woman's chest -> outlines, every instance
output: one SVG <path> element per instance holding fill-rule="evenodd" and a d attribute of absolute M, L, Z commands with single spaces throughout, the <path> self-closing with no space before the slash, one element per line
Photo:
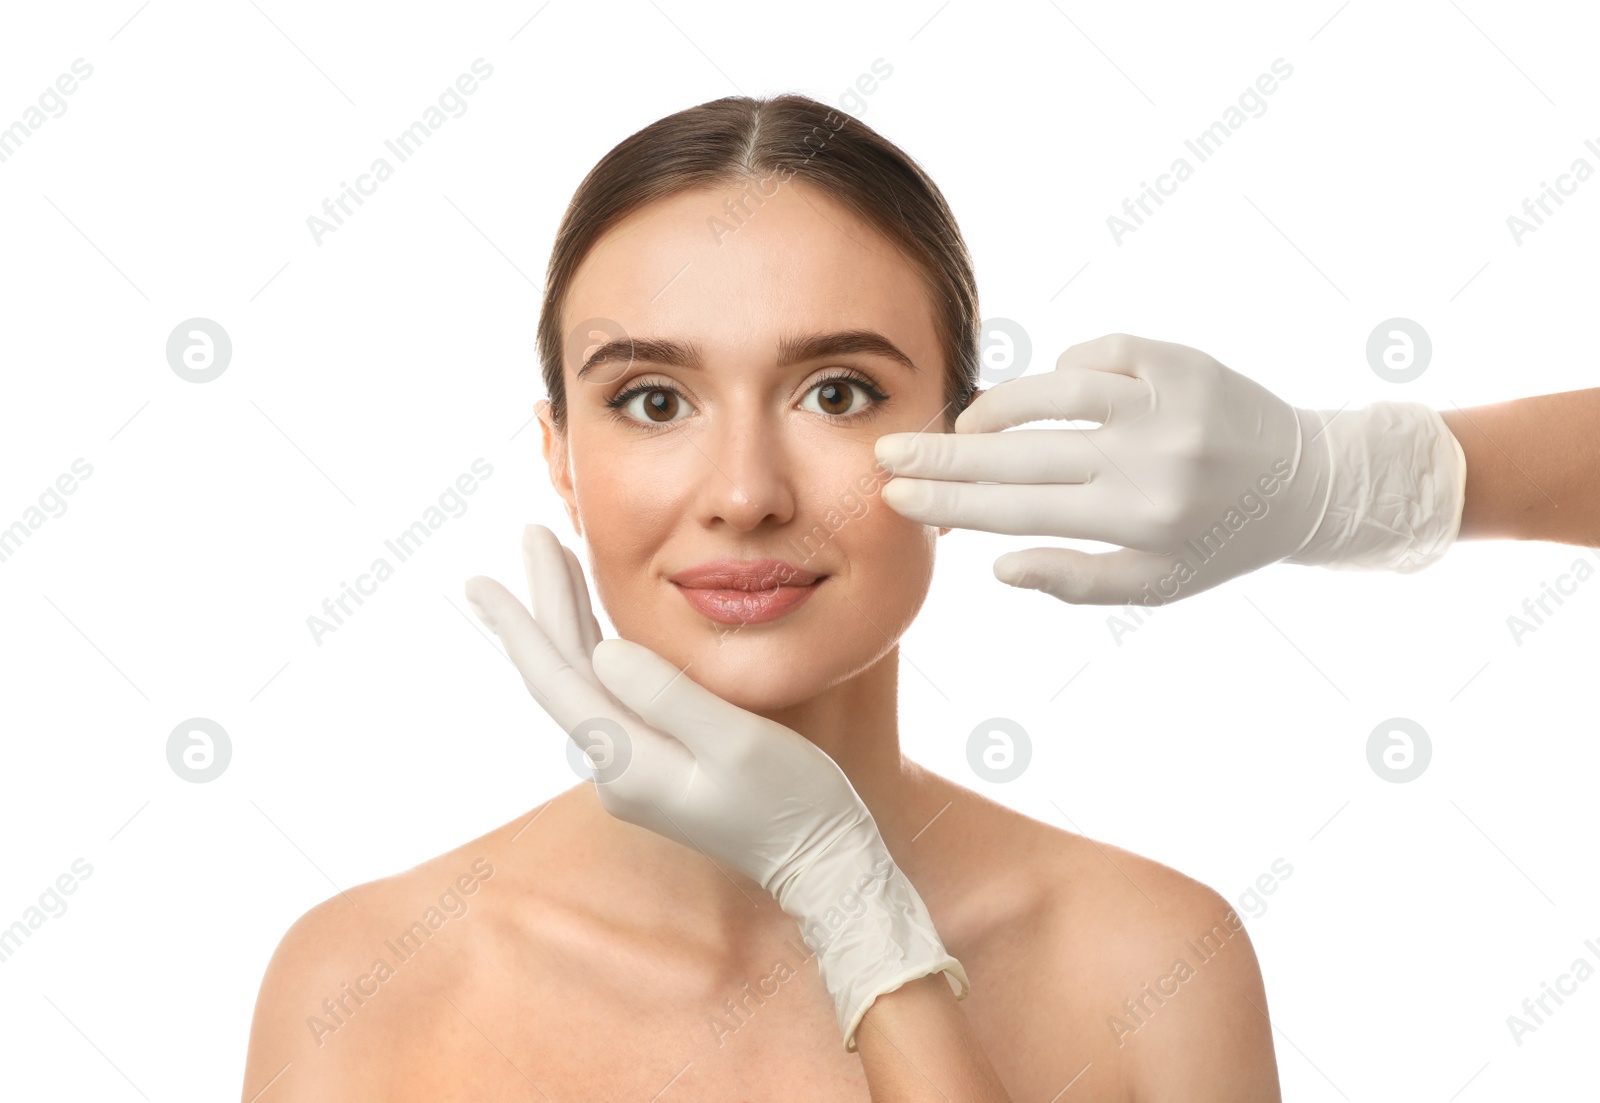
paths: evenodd
<path fill-rule="evenodd" d="M 776 940 L 742 964 L 669 962 L 661 957 L 616 951 L 562 955 L 531 971 L 496 968 L 457 975 L 449 1000 L 434 1001 L 446 1012 L 406 1043 L 395 1043 L 388 1099 L 440 1101 L 508 1097 L 534 1089 L 551 1099 L 693 1101 L 715 1103 L 871 1100 L 860 1055 L 845 1052 L 833 1004 L 802 942 Z M 1039 967 L 1052 955 L 1015 930 L 1012 938 L 970 944 L 962 956 L 974 989 L 961 1008 L 981 1047 L 1015 1098 L 1051 1097 L 1086 1069 L 1093 1008 L 1073 1008 L 1073 988 Z M 1103 1070 L 1094 1069 L 1075 1086 L 1090 1089 Z"/>
<path fill-rule="evenodd" d="M 869 1103 L 870 1097 L 859 1057 L 844 1050 L 831 1003 L 814 974 L 808 991 L 797 977 L 767 986 L 758 975 L 718 993 L 697 993 L 700 999 L 640 986 L 624 999 L 612 991 L 573 989 L 540 1001 L 476 999 L 466 992 L 451 1001 L 458 1007 L 457 1024 L 439 1021 L 428 1038 L 393 1047 L 395 1075 L 384 1094 L 387 1099 L 429 1101 L 522 1097 L 669 1103 L 674 1099 L 717 1103 L 811 1103 L 816 1100 Z"/>
<path fill-rule="evenodd" d="M 673 1099 L 724 1103 L 870 1099 L 859 1056 L 845 1051 L 831 1000 L 803 943 L 795 937 L 744 958 L 743 962 L 687 960 L 670 951 L 650 954 L 616 944 L 565 945 L 559 953 L 537 953 L 534 968 L 517 968 L 514 955 L 493 952 L 440 971 L 399 1018 L 413 1025 L 372 1042 L 382 1049 L 370 1063 L 391 1070 L 381 1094 L 384 1099 L 430 1101 L 521 1097 L 670 1103 Z"/>

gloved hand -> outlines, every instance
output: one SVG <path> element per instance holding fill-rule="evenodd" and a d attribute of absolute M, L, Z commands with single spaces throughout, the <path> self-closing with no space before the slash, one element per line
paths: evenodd
<path fill-rule="evenodd" d="M 893 433 L 876 440 L 876 456 L 895 474 L 880 493 L 894 511 L 923 524 L 1086 539 L 1123 546 L 1106 554 L 1047 547 L 1007 553 L 994 562 L 996 578 L 1011 585 L 1040 589 L 1070 603 L 1162 605 L 1275 562 L 1415 572 L 1438 559 L 1457 538 L 1464 500 L 1466 469 L 1463 451 L 1436 411 L 1420 404 L 1377 402 L 1362 410 L 1319 412 L 1297 409 L 1197 349 L 1115 333 L 1065 350 L 1053 372 L 1004 381 L 979 396 L 956 420 L 954 433 Z M 1039 418 L 1098 421 L 1100 429 L 1001 431 Z"/>
<path fill-rule="evenodd" d="M 602 640 L 578 559 L 545 526 L 529 525 L 522 540 L 534 615 L 496 581 L 479 575 L 466 582 L 467 599 L 483 622 L 499 636 L 538 702 L 580 747 L 589 747 L 595 731 L 615 746 L 595 776 L 599 800 L 610 814 L 690 847 L 746 875 L 774 896 L 783 911 L 798 921 L 834 1003 L 847 1052 L 856 1052 L 855 1031 L 874 998 L 941 969 L 959 1000 L 970 993 L 965 969 L 945 949 L 919 895 L 889 854 L 870 812 L 832 758 L 797 732 L 728 703 L 700 686 L 650 649 L 627 640 Z"/>

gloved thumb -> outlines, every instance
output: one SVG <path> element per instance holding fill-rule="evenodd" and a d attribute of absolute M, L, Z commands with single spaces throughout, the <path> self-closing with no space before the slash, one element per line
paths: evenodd
<path fill-rule="evenodd" d="M 1156 584 L 1171 575 L 1173 562 L 1169 557 L 1130 549 L 1122 549 L 1101 553 L 1091 553 L 1059 548 L 1034 548 L 1005 554 L 995 561 L 994 572 L 997 579 L 1012 586 L 1040 590 L 1070 604 L 1119 605 L 1147 596 L 1151 592 L 1161 595 L 1163 591 Z"/>
<path fill-rule="evenodd" d="M 611 694 L 648 724 L 683 743 L 698 758 L 712 760 L 728 755 L 743 738 L 740 728 L 749 726 L 752 715 L 694 682 L 686 672 L 642 644 L 619 638 L 602 639 L 592 653 L 591 661 L 596 675 Z"/>

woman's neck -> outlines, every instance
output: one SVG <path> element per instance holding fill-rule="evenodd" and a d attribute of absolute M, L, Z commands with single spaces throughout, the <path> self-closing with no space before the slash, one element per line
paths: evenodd
<path fill-rule="evenodd" d="M 797 732 L 828 754 L 843 771 L 883 830 L 897 818 L 904 795 L 906 765 L 901 755 L 898 731 L 898 644 L 871 667 L 806 700 L 789 707 L 761 714 Z"/>
<path fill-rule="evenodd" d="M 604 884 L 617 895 L 613 903 L 647 924 L 681 925 L 739 940 L 738 932 L 775 923 L 782 928 L 788 923 L 769 896 L 745 876 L 719 868 L 700 853 L 634 825 L 612 819 L 588 784 L 571 793 L 577 802 L 568 809 L 582 822 L 573 824 L 590 861 L 606 869 Z M 898 650 L 897 646 L 870 668 L 795 706 L 761 714 L 800 733 L 832 757 L 861 796 L 897 862 L 904 863 L 913 839 L 930 817 L 925 771 L 900 756 L 897 720 Z"/>

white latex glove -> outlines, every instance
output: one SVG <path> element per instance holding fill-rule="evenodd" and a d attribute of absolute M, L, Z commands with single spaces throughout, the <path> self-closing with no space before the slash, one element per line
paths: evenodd
<path fill-rule="evenodd" d="M 896 512 L 923 524 L 1094 540 L 1123 546 L 1106 554 L 1045 547 L 1005 554 L 993 566 L 1002 583 L 1044 590 L 1067 603 L 1163 605 L 1274 562 L 1412 572 L 1435 562 L 1457 538 L 1467 471 L 1462 449 L 1436 411 L 1420 404 L 1380 402 L 1360 410 L 1320 412 L 1296 409 L 1198 349 L 1116 333 L 1066 349 L 1050 373 L 1007 380 L 982 393 L 955 421 L 955 433 L 893 433 L 876 440 L 876 455 L 896 476 L 883 486 L 882 497 Z M 1096 421 L 1100 429 L 1001 431 L 1039 418 Z"/>
<path fill-rule="evenodd" d="M 782 910 L 797 920 L 835 1005 L 847 1052 L 856 1052 L 855 1031 L 873 999 L 911 980 L 942 970 L 958 1000 L 969 995 L 969 981 L 960 962 L 946 952 L 920 896 L 892 859 L 868 810 L 833 758 L 796 732 L 718 698 L 651 650 L 628 640 L 602 640 L 578 559 L 545 526 L 529 525 L 522 541 L 534 615 L 495 580 L 478 575 L 466 583 L 466 597 L 482 621 L 499 636 L 538 702 L 582 749 L 599 740 L 610 745 L 607 764 L 596 768 L 597 795 L 610 814 L 693 848 L 749 877 L 774 896 Z"/>

